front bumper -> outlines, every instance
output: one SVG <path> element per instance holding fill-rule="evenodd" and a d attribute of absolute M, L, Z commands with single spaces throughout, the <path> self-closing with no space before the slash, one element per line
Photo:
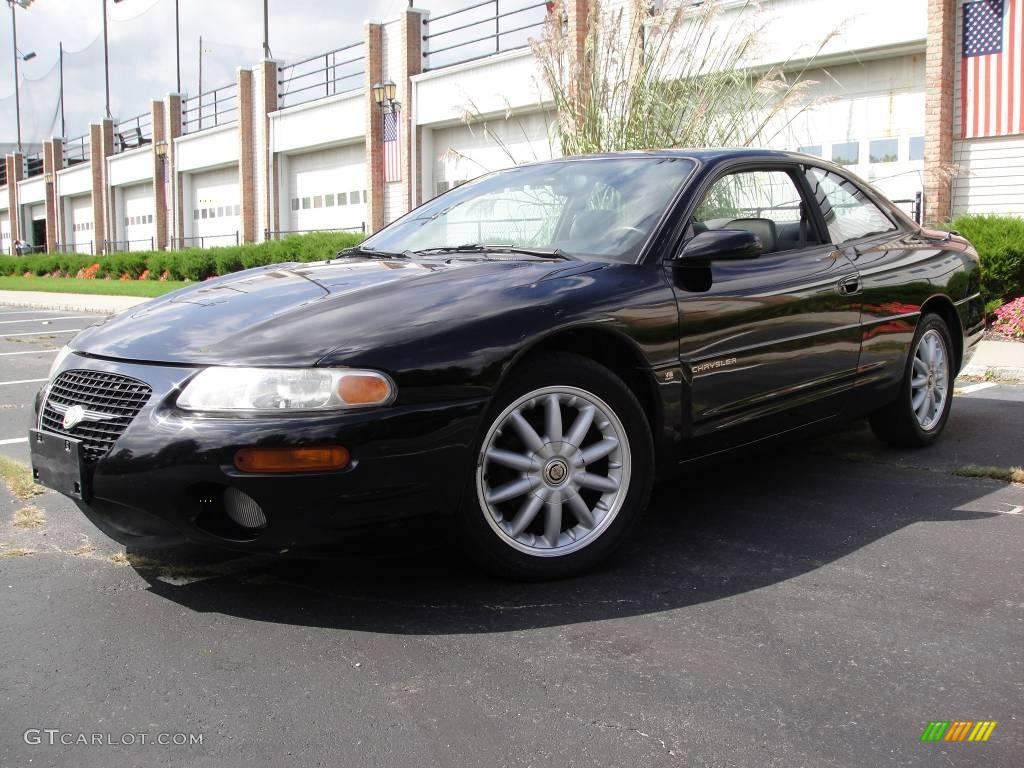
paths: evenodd
<path fill-rule="evenodd" d="M 274 417 L 210 417 L 183 411 L 173 405 L 177 392 L 200 369 L 99 360 L 71 354 L 61 368 L 110 371 L 147 382 L 153 390 L 152 397 L 117 440 L 108 454 L 87 468 L 91 497 L 79 504 L 98 527 L 125 543 L 185 537 L 196 542 L 248 551 L 274 552 L 330 550 L 357 529 L 419 516 L 449 513 L 458 503 L 471 466 L 471 451 L 486 399 L 433 404 L 395 405 L 378 409 L 341 413 Z M 233 454 L 243 446 L 308 446 L 340 443 L 351 451 L 352 463 L 341 471 L 286 474 L 247 474 L 234 468 Z M 260 506 L 267 524 L 258 530 L 243 528 L 227 519 L 224 492 L 233 488 L 245 493 Z M 36 420 L 46 393 L 44 389 L 36 398 Z"/>

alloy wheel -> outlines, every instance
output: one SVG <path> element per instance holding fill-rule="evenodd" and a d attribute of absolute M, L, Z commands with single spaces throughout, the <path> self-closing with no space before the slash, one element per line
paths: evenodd
<path fill-rule="evenodd" d="M 911 378 L 911 405 L 920 428 L 926 431 L 933 429 L 940 421 L 945 408 L 949 390 L 947 354 L 944 340 L 936 330 L 928 330 L 919 341 L 914 354 Z"/>

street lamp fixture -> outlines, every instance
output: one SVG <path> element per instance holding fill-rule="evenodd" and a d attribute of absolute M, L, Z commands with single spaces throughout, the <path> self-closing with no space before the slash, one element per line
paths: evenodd
<path fill-rule="evenodd" d="M 24 63 L 36 57 L 36 53 L 32 52 L 24 53 L 17 49 L 17 54 Z"/>
<path fill-rule="evenodd" d="M 373 85 L 371 90 L 375 102 L 384 111 L 389 111 L 395 107 L 396 85 L 392 80 L 387 81 Z"/>

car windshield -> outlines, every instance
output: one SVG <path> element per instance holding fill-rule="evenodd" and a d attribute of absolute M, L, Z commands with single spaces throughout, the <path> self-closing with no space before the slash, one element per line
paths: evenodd
<path fill-rule="evenodd" d="M 589 256 L 633 264 L 647 239 L 695 164 L 688 158 L 630 157 L 586 159 L 526 166 L 490 174 L 460 186 L 421 206 L 365 241 L 364 248 L 381 252 L 400 253 L 450 249 L 465 256 L 485 250 L 473 245 L 557 252 L 566 256 Z"/>

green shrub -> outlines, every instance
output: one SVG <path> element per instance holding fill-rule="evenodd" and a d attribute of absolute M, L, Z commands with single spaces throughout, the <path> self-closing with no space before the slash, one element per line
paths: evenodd
<path fill-rule="evenodd" d="M 987 304 L 1000 300 L 1005 301 L 1024 295 L 1024 219 L 1008 216 L 963 215 L 953 221 L 952 226 L 971 242 L 977 250 L 981 259 L 981 288 Z"/>
<path fill-rule="evenodd" d="M 148 269 L 148 279 L 157 280 L 166 272 L 169 279 L 198 281 L 254 267 L 289 261 L 308 262 L 330 258 L 339 250 L 359 243 L 364 237 L 358 233 L 311 233 L 291 236 L 279 241 L 204 249 L 192 248 L 175 251 L 118 253 L 102 256 L 62 253 L 25 256 L 0 256 L 0 276 L 20 275 L 26 272 L 40 276 L 60 271 L 74 277 L 80 269 L 99 264 L 96 277 L 118 279 L 124 274 L 136 280 Z"/>

